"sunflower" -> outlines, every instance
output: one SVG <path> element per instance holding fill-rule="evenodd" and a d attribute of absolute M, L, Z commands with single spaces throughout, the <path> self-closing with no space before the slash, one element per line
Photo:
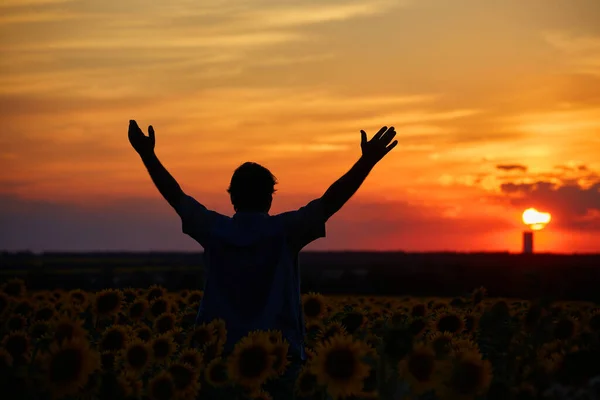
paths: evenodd
<path fill-rule="evenodd" d="M 142 319 L 145 315 L 149 308 L 148 300 L 143 299 L 135 300 L 129 307 L 127 313 L 128 317 L 133 320 L 138 320 Z"/>
<path fill-rule="evenodd" d="M 313 373 L 312 373 L 309 365 L 303 366 L 298 375 L 295 385 L 295 390 L 299 397 L 312 397 L 315 393 L 317 389 L 318 382 L 317 381 L 317 376 Z"/>
<path fill-rule="evenodd" d="M 225 343 L 221 341 L 214 341 L 205 345 L 202 351 L 203 357 L 207 362 L 215 358 L 220 357 L 223 353 Z"/>
<path fill-rule="evenodd" d="M 200 369 L 203 362 L 203 358 L 202 353 L 195 349 L 187 349 L 180 352 L 179 358 L 179 362 L 186 363 L 190 365 L 196 369 Z"/>
<path fill-rule="evenodd" d="M 252 400 L 273 400 L 273 398 L 269 393 L 264 391 L 265 390 L 260 390 L 256 392 L 251 395 Z"/>
<path fill-rule="evenodd" d="M 171 375 L 168 371 L 162 371 L 150 379 L 148 386 L 148 395 L 151 400 L 172 400 L 175 396 L 175 384 Z"/>
<path fill-rule="evenodd" d="M 152 340 L 151 344 L 153 359 L 156 362 L 163 362 L 174 353 L 176 349 L 176 345 L 171 335 L 167 334 L 163 334 Z"/>
<path fill-rule="evenodd" d="M 119 351 L 124 349 L 131 335 L 131 331 L 130 327 L 125 327 L 117 325 L 113 325 L 105 330 L 99 342 L 99 349 L 102 351 Z"/>
<path fill-rule="evenodd" d="M 306 320 L 322 319 L 325 315 L 326 311 L 325 304 L 326 304 L 324 296 L 318 293 L 310 292 L 302 295 L 303 310 Z"/>
<path fill-rule="evenodd" d="M 35 311 L 33 316 L 33 320 L 38 321 L 48 321 L 54 316 L 55 312 L 55 307 L 52 305 L 45 304 L 43 305 L 42 305 Z"/>
<path fill-rule="evenodd" d="M 341 323 L 336 321 L 331 323 L 328 325 L 323 327 L 317 334 L 316 338 L 318 342 L 324 342 L 336 335 L 346 335 L 347 333 L 346 328 Z"/>
<path fill-rule="evenodd" d="M 452 348 L 455 355 L 460 353 L 469 352 L 479 353 L 480 349 L 477 343 L 472 340 L 468 338 L 462 338 L 458 339 L 453 339 L 452 344 Z"/>
<path fill-rule="evenodd" d="M 159 297 L 150 303 L 148 312 L 148 316 L 150 320 L 154 320 L 162 314 L 171 311 L 171 303 L 167 298 L 163 297 Z"/>
<path fill-rule="evenodd" d="M 312 339 L 315 339 L 316 337 L 324 328 L 323 322 L 320 320 L 313 319 L 313 320 L 306 321 L 306 333 L 308 337 L 307 339 L 309 339 L 312 343 Z"/>
<path fill-rule="evenodd" d="M 401 378 L 410 384 L 411 391 L 415 394 L 419 395 L 432 389 L 438 384 L 436 377 L 437 372 L 436 365 L 436 355 L 434 349 L 423 343 L 415 343 L 412 350 L 398 365 L 398 370 Z"/>
<path fill-rule="evenodd" d="M 237 342 L 232 353 L 228 358 L 228 375 L 238 384 L 246 388 L 253 389 L 260 387 L 267 379 L 275 375 L 273 368 L 274 361 L 273 346 L 270 342 L 267 334 L 260 332 L 252 332 Z"/>
<path fill-rule="evenodd" d="M 12 297 L 17 298 L 25 296 L 26 292 L 26 288 L 24 280 L 18 278 L 14 278 L 7 281 L 2 287 L 2 291 L 8 295 Z"/>
<path fill-rule="evenodd" d="M 428 326 L 427 322 L 424 321 L 424 319 L 419 317 L 420 318 L 412 318 L 407 321 L 408 323 L 408 328 L 411 333 L 414 337 L 420 337 L 426 330 Z"/>
<path fill-rule="evenodd" d="M 319 384 L 326 385 L 329 393 L 332 397 L 337 398 L 344 396 L 350 396 L 359 393 L 362 389 L 363 379 L 369 375 L 370 369 L 369 365 L 363 363 L 363 358 L 366 357 L 370 349 L 368 345 L 361 341 L 355 341 L 349 336 L 337 335 L 326 343 L 319 344 L 316 349 L 317 355 L 311 366 L 311 370 L 317 377 Z"/>
<path fill-rule="evenodd" d="M 129 342 L 121 354 L 126 370 L 138 374 L 146 369 L 148 366 L 152 357 L 150 348 L 148 344 L 140 339 L 134 339 L 133 341 Z"/>
<path fill-rule="evenodd" d="M 186 299 L 188 306 L 195 307 L 199 305 L 203 297 L 203 292 L 199 290 L 192 290 L 194 291 L 190 291 Z"/>
<path fill-rule="evenodd" d="M 51 330 L 51 325 L 49 322 L 43 321 L 38 321 L 33 323 L 29 329 L 29 332 L 32 339 L 39 339 L 43 337 L 48 334 Z"/>
<path fill-rule="evenodd" d="M 197 312 L 193 311 L 188 311 L 179 314 L 178 322 L 181 327 L 186 330 L 187 330 L 193 327 L 196 321 L 197 316 Z"/>
<path fill-rule="evenodd" d="M 155 319 L 153 325 L 154 329 L 158 334 L 162 334 L 167 332 L 171 330 L 175 327 L 176 316 L 173 314 L 168 312 L 162 314 Z"/>
<path fill-rule="evenodd" d="M 205 379 L 208 384 L 214 387 L 221 387 L 227 385 L 229 379 L 228 376 L 228 366 L 226 362 L 220 357 L 218 357 L 209 362 L 205 370 Z"/>
<path fill-rule="evenodd" d="M 187 345 L 194 348 L 203 349 L 205 345 L 212 343 L 216 340 L 215 331 L 214 326 L 204 323 L 196 326 L 189 334 L 187 338 Z"/>
<path fill-rule="evenodd" d="M 98 316 L 102 317 L 106 316 L 110 316 L 118 314 L 121 309 L 123 301 L 123 295 L 120 290 L 112 289 L 104 289 L 96 294 L 94 301 L 94 313 Z"/>
<path fill-rule="evenodd" d="M 161 286 L 157 285 L 153 285 L 148 288 L 146 296 L 146 299 L 150 302 L 162 297 L 167 293 L 166 289 Z"/>
<path fill-rule="evenodd" d="M 478 329 L 479 325 L 479 321 L 481 316 L 478 312 L 475 312 L 471 310 L 468 310 L 464 312 L 463 316 L 465 324 L 465 330 L 470 333 L 474 332 Z"/>
<path fill-rule="evenodd" d="M 587 321 L 587 328 L 593 332 L 600 332 L 600 309 L 596 309 L 591 312 Z"/>
<path fill-rule="evenodd" d="M 86 338 L 88 334 L 86 330 L 82 327 L 83 321 L 78 319 L 75 320 L 65 316 L 62 316 L 55 320 L 54 325 L 54 340 L 60 344 L 63 340 L 69 340 L 76 337 Z"/>
<path fill-rule="evenodd" d="M 460 399 L 468 399 L 485 394 L 489 387 L 493 376 L 490 361 L 482 359 L 481 354 L 474 352 L 467 351 L 459 354 L 454 361 L 449 380 L 443 390 L 446 391 L 447 397 L 452 397 Z"/>
<path fill-rule="evenodd" d="M 13 359 L 9 352 L 5 349 L 4 348 L 0 348 L 0 372 L 4 373 L 8 371 L 8 369 L 12 366 L 13 362 Z"/>
<path fill-rule="evenodd" d="M 420 303 L 412 304 L 410 313 L 413 318 L 417 318 L 421 317 L 422 318 L 426 316 L 427 314 L 428 308 L 426 303 L 418 302 Z"/>
<path fill-rule="evenodd" d="M 45 383 L 52 394 L 54 398 L 77 394 L 86 385 L 91 374 L 100 368 L 100 359 L 98 353 L 90 349 L 88 342 L 80 338 L 76 338 L 63 342 L 62 344 L 54 343 L 50 346 L 48 353 L 43 356 L 43 369 L 45 372 Z"/>
<path fill-rule="evenodd" d="M 226 342 L 227 334 L 226 324 L 224 320 L 222 319 L 213 319 L 209 324 L 209 326 L 212 326 L 217 337 L 217 341 L 225 343 Z"/>
<path fill-rule="evenodd" d="M 175 326 L 174 328 L 166 332 L 167 333 L 168 333 L 172 336 L 174 340 L 177 345 L 181 346 L 185 344 L 185 338 L 186 340 L 185 334 L 182 328 L 178 326 Z"/>
<path fill-rule="evenodd" d="M 358 311 L 352 311 L 347 313 L 341 320 L 342 326 L 343 324 L 349 334 L 354 334 L 359 328 L 363 327 L 366 320 L 364 314 Z"/>
<path fill-rule="evenodd" d="M 21 299 L 15 306 L 13 310 L 13 313 L 22 315 L 26 317 L 29 317 L 33 312 L 35 308 L 34 307 L 33 303 L 28 299 Z"/>
<path fill-rule="evenodd" d="M 130 303 L 134 302 L 137 298 L 137 291 L 134 289 L 130 287 L 126 288 L 125 288 L 122 290 L 124 297 L 125 302 Z"/>
<path fill-rule="evenodd" d="M 272 367 L 276 375 L 283 375 L 287 367 L 291 363 L 288 359 L 289 343 L 284 340 L 271 343 L 272 347 L 272 351 L 271 353 L 274 357 L 273 365 Z"/>
<path fill-rule="evenodd" d="M 453 335 L 448 332 L 443 332 L 437 331 L 429 334 L 427 340 L 427 341 L 431 346 L 435 353 L 437 359 L 444 359 L 448 357 L 452 352 L 453 339 Z"/>
<path fill-rule="evenodd" d="M 570 316 L 566 316 L 555 322 L 553 331 L 553 335 L 555 339 L 560 340 L 565 340 L 569 339 L 573 337 L 578 333 L 579 327 L 579 322 L 577 319 Z"/>
<path fill-rule="evenodd" d="M 22 363 L 29 358 L 30 345 L 30 341 L 28 336 L 25 332 L 21 331 L 14 331 L 4 336 L 2 343 L 2 347 L 10 354 L 14 363 Z"/>
<path fill-rule="evenodd" d="M 110 371 L 114 369 L 116 365 L 117 353 L 113 351 L 102 351 L 100 354 L 100 359 L 101 367 L 103 371 Z"/>
<path fill-rule="evenodd" d="M 80 289 L 76 289 L 68 292 L 67 296 L 69 305 L 77 310 L 82 310 L 86 308 L 89 302 L 88 294 L 84 291 Z"/>
<path fill-rule="evenodd" d="M 23 316 L 19 314 L 12 314 L 6 323 L 6 327 L 9 332 L 12 331 L 16 331 L 23 330 L 26 328 L 27 324 L 27 319 Z"/>
<path fill-rule="evenodd" d="M 6 293 L 2 292 L 0 292 L 0 318 L 5 316 L 4 315 L 7 311 L 9 307 L 10 302 L 10 298 Z"/>
<path fill-rule="evenodd" d="M 464 330 L 465 326 L 465 322 L 463 316 L 457 313 L 447 310 L 443 310 L 434 317 L 432 321 L 434 330 L 442 332 L 456 333 L 460 333 Z"/>
<path fill-rule="evenodd" d="M 153 335 L 152 331 L 149 327 L 144 325 L 144 326 L 139 327 L 134 331 L 135 335 L 143 341 L 147 342 L 151 340 Z"/>
<path fill-rule="evenodd" d="M 170 364 L 167 369 L 173 379 L 177 397 L 187 399 L 196 399 L 200 386 L 198 381 L 199 375 L 196 369 L 190 365 L 184 363 L 176 362 Z"/>

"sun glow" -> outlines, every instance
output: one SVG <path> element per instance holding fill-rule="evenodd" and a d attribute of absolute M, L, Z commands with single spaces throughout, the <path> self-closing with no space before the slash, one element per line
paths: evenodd
<path fill-rule="evenodd" d="M 534 208 L 529 208 L 523 212 L 522 218 L 523 222 L 527 225 L 533 230 L 541 230 L 551 221 L 551 217 L 550 213 L 540 212 Z"/>

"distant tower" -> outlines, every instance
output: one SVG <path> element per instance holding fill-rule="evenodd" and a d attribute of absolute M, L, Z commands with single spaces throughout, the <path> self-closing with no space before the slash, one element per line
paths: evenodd
<path fill-rule="evenodd" d="M 532 254 L 533 252 L 533 231 L 524 231 L 523 234 L 523 253 L 526 254 Z"/>

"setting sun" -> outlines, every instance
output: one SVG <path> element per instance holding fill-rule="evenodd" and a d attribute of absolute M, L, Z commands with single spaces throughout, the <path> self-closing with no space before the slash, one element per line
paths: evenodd
<path fill-rule="evenodd" d="M 529 208 L 523 212 L 522 218 L 524 223 L 529 226 L 533 230 L 540 230 L 544 228 L 551 220 L 551 215 L 548 213 L 540 212 L 534 208 Z"/>

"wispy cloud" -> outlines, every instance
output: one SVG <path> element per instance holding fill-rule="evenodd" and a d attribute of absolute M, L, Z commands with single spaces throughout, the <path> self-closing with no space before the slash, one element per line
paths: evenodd
<path fill-rule="evenodd" d="M 585 35 L 575 35 L 559 31 L 544 32 L 544 38 L 546 42 L 561 52 L 565 57 L 565 62 L 572 68 L 574 72 L 600 76 L 600 36 Z"/>

